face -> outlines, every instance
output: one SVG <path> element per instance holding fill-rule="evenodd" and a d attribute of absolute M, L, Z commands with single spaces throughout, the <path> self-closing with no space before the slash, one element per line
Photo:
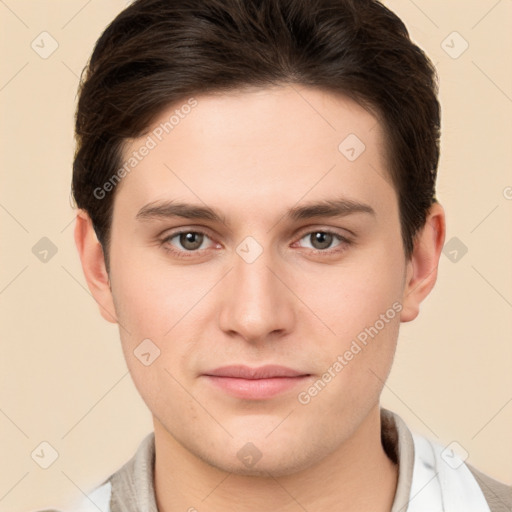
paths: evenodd
<path fill-rule="evenodd" d="M 242 474 L 288 474 L 310 466 L 348 442 L 376 406 L 391 365 L 397 339 L 407 268 L 401 237 L 397 195 L 387 176 L 382 130 L 375 117 L 351 100 L 314 89 L 287 86 L 219 95 L 198 96 L 186 108 L 186 101 L 163 112 L 147 134 L 125 148 L 126 161 L 138 151 L 137 163 L 116 189 L 111 232 L 111 289 L 125 357 L 136 386 L 154 416 L 155 430 L 169 435 L 189 452 L 221 469 Z M 177 109 L 171 130 L 162 128 Z M 262 458 L 251 468 L 250 457 Z"/>

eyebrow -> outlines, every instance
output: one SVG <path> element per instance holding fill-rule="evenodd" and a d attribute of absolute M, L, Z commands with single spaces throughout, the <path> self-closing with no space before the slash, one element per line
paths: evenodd
<path fill-rule="evenodd" d="M 205 220 L 227 224 L 225 216 L 215 209 L 210 207 L 174 201 L 156 201 L 143 206 L 136 215 L 136 219 L 140 221 L 147 221 L 155 219 L 163 219 L 177 217 L 194 220 Z M 293 221 L 297 221 L 309 219 L 317 217 L 342 217 L 356 213 L 365 213 L 375 216 L 376 214 L 373 208 L 367 204 L 361 203 L 353 200 L 343 199 L 324 200 L 295 207 L 288 210 L 283 217 Z"/>

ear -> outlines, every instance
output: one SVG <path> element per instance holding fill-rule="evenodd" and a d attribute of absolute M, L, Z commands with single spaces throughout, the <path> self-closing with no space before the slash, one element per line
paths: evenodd
<path fill-rule="evenodd" d="M 437 278 L 437 270 L 440 256 L 444 243 L 446 231 L 444 208 L 436 201 L 430 208 L 425 224 L 415 237 L 413 252 L 406 268 L 406 278 L 402 303 L 403 307 L 400 318 L 403 323 L 413 320 L 418 316 L 421 303 L 432 290 Z"/>
<path fill-rule="evenodd" d="M 104 319 L 112 323 L 117 323 L 112 293 L 110 287 L 109 275 L 106 269 L 104 255 L 102 247 L 98 240 L 89 215 L 83 210 L 79 210 L 77 214 L 74 235 L 75 241 L 79 254 L 83 271 L 90 291 L 94 299 L 99 306 L 100 312 Z"/>

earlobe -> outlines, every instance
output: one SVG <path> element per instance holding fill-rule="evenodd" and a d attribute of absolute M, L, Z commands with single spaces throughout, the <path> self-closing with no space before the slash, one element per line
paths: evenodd
<path fill-rule="evenodd" d="M 117 323 L 117 319 L 109 280 L 109 276 L 106 268 L 104 255 L 102 247 L 96 236 L 92 222 L 88 214 L 83 210 L 79 210 L 77 214 L 74 235 L 75 240 L 85 278 L 89 289 L 99 307 L 100 312 L 104 319 L 112 323 Z"/>
<path fill-rule="evenodd" d="M 407 322 L 413 320 L 418 316 L 421 303 L 433 289 L 437 278 L 437 270 L 442 249 L 444 244 L 446 227 L 444 210 L 440 204 L 436 202 L 431 206 L 424 226 L 416 235 L 413 252 L 407 265 L 406 278 L 402 303 L 401 322 Z"/>

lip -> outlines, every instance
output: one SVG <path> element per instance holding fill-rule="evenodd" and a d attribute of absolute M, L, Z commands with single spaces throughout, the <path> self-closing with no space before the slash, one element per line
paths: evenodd
<path fill-rule="evenodd" d="M 302 372 L 284 366 L 276 365 L 267 365 L 254 368 L 244 365 L 231 365 L 217 368 L 213 370 L 205 372 L 204 374 L 209 376 L 226 377 L 246 379 L 263 379 L 285 377 L 295 377 L 308 375 Z"/>
<path fill-rule="evenodd" d="M 287 367 L 276 365 L 267 365 L 254 368 L 243 365 L 232 365 L 213 369 L 202 374 L 211 384 L 229 394 L 239 398 L 251 400 L 262 400 L 267 399 L 290 390 L 296 386 L 303 385 L 305 380 L 311 377 L 311 374 L 304 373 Z"/>

